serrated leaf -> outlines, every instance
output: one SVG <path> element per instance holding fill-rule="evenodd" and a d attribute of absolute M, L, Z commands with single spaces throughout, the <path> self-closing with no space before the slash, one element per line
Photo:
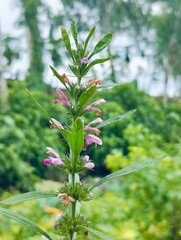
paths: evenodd
<path fill-rule="evenodd" d="M 158 158 L 154 160 L 148 161 L 145 163 L 135 165 L 127 167 L 124 168 L 115 172 L 110 174 L 103 178 L 90 188 L 90 190 L 91 190 L 100 185 L 106 182 L 111 180 L 122 176 L 125 175 L 135 172 L 149 166 L 158 162 L 167 156 L 163 156 L 163 157 Z"/>
<path fill-rule="evenodd" d="M 77 49 L 78 47 L 78 36 L 77 27 L 74 21 L 72 21 L 71 24 L 70 28 L 71 30 L 72 35 L 74 39 Z"/>
<path fill-rule="evenodd" d="M 85 41 L 84 47 L 84 51 L 85 53 L 88 43 L 93 35 L 94 35 L 96 27 L 94 26 L 90 31 Z"/>
<path fill-rule="evenodd" d="M 83 148 L 84 144 L 84 137 L 83 124 L 81 118 L 77 118 L 74 123 L 72 127 L 70 132 L 67 132 L 67 141 L 72 151 L 75 158 L 79 155 Z"/>
<path fill-rule="evenodd" d="M 113 118 L 111 118 L 107 120 L 104 121 L 97 126 L 97 128 L 101 128 L 108 125 L 122 120 L 135 112 L 136 112 L 136 109 L 132 110 L 122 115 L 117 116 Z"/>
<path fill-rule="evenodd" d="M 66 85 L 64 80 L 58 72 L 50 65 L 50 67 L 53 73 L 60 81 L 65 87 Z"/>
<path fill-rule="evenodd" d="M 82 228 L 97 236 L 98 237 L 103 240 L 127 240 L 125 239 L 121 239 L 109 237 L 110 236 L 106 235 L 103 233 L 99 231 L 89 227 L 82 226 L 79 228 Z"/>
<path fill-rule="evenodd" d="M 70 41 L 67 31 L 64 27 L 61 27 L 61 32 L 64 43 L 65 46 L 69 54 L 72 58 L 74 60 L 71 47 Z"/>
<path fill-rule="evenodd" d="M 95 60 L 90 63 L 86 68 L 83 73 L 83 75 L 86 75 L 89 70 L 95 65 L 103 63 L 111 59 L 109 56 L 108 58 L 98 59 Z"/>
<path fill-rule="evenodd" d="M 92 86 L 86 90 L 80 97 L 79 102 L 79 110 L 83 108 L 84 106 L 88 104 L 91 99 L 92 99 L 96 92 L 97 88 L 96 86 Z"/>
<path fill-rule="evenodd" d="M 41 112 L 45 115 L 48 120 L 52 119 L 51 118 L 47 111 L 39 104 L 41 103 L 38 103 L 38 102 L 29 91 L 30 90 L 26 89 L 27 92 L 33 101 Z"/>
<path fill-rule="evenodd" d="M 16 195 L 4 200 L 0 201 L 1 204 L 10 205 L 23 202 L 37 199 L 42 198 L 47 198 L 56 197 L 57 194 L 48 193 L 36 191 L 32 191 L 32 192 L 25 193 Z"/>
<path fill-rule="evenodd" d="M 110 43 L 112 39 L 112 33 L 109 33 L 105 35 L 96 45 L 93 50 L 93 51 L 88 58 L 90 59 L 91 57 L 105 49 Z"/>
<path fill-rule="evenodd" d="M 41 234 L 42 235 L 44 235 L 47 239 L 52 240 L 53 240 L 49 235 L 40 228 L 33 222 L 27 219 L 21 215 L 20 215 L 9 210 L 4 208 L 0 208 L 0 213 L 1 213 L 6 216 L 12 219 L 22 223 L 26 225 L 33 230 Z"/>

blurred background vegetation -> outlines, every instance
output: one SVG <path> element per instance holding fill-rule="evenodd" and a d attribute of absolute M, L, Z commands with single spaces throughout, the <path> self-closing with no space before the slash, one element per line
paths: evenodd
<path fill-rule="evenodd" d="M 106 54 L 111 55 L 112 59 L 109 64 L 94 69 L 91 73 L 89 79 L 98 78 L 104 79 L 103 86 L 97 94 L 95 99 L 104 98 L 107 102 L 103 107 L 103 119 L 110 118 L 136 108 L 137 112 L 119 124 L 111 125 L 101 131 L 101 137 L 104 145 L 95 149 L 90 147 L 88 153 L 96 164 L 95 170 L 84 175 L 82 179 L 89 182 L 95 181 L 106 174 L 135 163 L 142 162 L 167 154 L 166 158 L 156 165 L 120 179 L 116 182 L 112 182 L 95 191 L 93 200 L 83 205 L 83 210 L 95 227 L 115 237 L 120 237 L 132 240 L 181 240 L 181 99 L 181 0 L 138 0 L 112 0 L 88 1 L 82 0 L 56 1 L 59 10 L 56 14 L 46 0 L 17 0 L 12 3 L 14 8 L 18 8 L 21 13 L 15 25 L 17 29 L 22 28 L 26 31 L 26 44 L 24 49 L 20 43 L 23 36 L 14 36 L 0 32 L 0 52 L 1 56 L 0 65 L 0 199 L 22 192 L 36 189 L 47 191 L 56 191 L 61 184 L 66 179 L 63 173 L 52 167 L 46 167 L 42 165 L 42 160 L 46 157 L 45 148 L 50 145 L 62 154 L 66 152 L 66 147 L 57 132 L 49 128 L 49 124 L 32 102 L 25 90 L 27 86 L 36 98 L 52 116 L 64 124 L 67 118 L 65 111 L 60 105 L 54 105 L 51 100 L 55 98 L 54 87 L 59 86 L 51 74 L 48 65 L 52 64 L 62 73 L 67 70 L 68 61 L 60 35 L 60 25 L 69 26 L 71 19 L 76 20 L 82 39 L 93 25 L 97 25 L 97 39 L 103 34 L 110 31 L 114 33 L 114 38 Z M 48 201 L 40 200 L 31 203 L 10 207 L 15 211 L 23 214 L 36 222 L 43 228 L 53 232 L 52 228 L 59 204 L 55 201 Z M 0 232 L 0 238 L 9 240 L 34 239 L 40 239 L 36 234 L 25 227 L 10 220 L 0 216 L 1 225 Z M 27 54 L 27 69 L 22 59 L 23 54 Z M 15 63 L 20 63 L 20 68 L 14 71 Z M 87 124 L 94 117 L 90 115 L 86 120 Z M 136 75 L 133 73 L 137 67 Z M 22 72 L 27 72 L 22 77 Z"/>

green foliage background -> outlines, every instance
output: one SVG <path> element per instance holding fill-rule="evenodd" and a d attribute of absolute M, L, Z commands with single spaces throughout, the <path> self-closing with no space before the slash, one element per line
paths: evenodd
<path fill-rule="evenodd" d="M 176 104 L 170 101 L 167 109 L 163 109 L 159 99 L 151 97 L 144 92 L 137 89 L 136 82 L 117 86 L 113 88 L 100 90 L 95 99 L 104 98 L 108 101 L 103 107 L 103 119 L 110 118 L 136 108 L 137 112 L 119 123 L 102 128 L 101 135 L 103 146 L 95 148 L 91 146 L 88 153 L 96 164 L 96 169 L 86 176 L 81 177 L 86 181 L 93 181 L 109 172 L 113 172 L 123 167 L 142 162 L 167 154 L 167 157 L 158 164 L 130 175 L 123 177 L 116 182 L 111 182 L 97 190 L 92 201 L 83 205 L 83 210 L 96 228 L 115 237 L 124 237 L 131 240 L 138 239 L 169 239 L 174 235 L 176 239 L 180 239 L 180 214 L 181 210 L 180 179 L 181 175 L 180 166 L 180 126 L 181 106 L 179 102 Z M 61 182 L 66 177 L 54 168 L 42 166 L 42 159 L 46 157 L 45 150 L 46 146 L 52 147 L 61 153 L 66 147 L 56 130 L 50 129 L 49 124 L 32 102 L 25 90 L 24 82 L 15 82 L 10 83 L 9 91 L 10 107 L 8 111 L 1 110 L 0 120 L 1 124 L 0 179 L 1 198 L 4 198 L 18 191 L 24 192 L 30 190 L 37 189 L 37 182 L 39 182 L 38 188 L 46 190 L 52 186 L 55 192 L 57 188 L 47 180 L 43 184 L 41 178 Z M 16 211 L 38 222 L 39 225 L 51 233 L 56 210 L 60 205 L 56 202 L 39 200 L 38 202 L 26 203 L 24 207 L 17 205 L 10 208 Z M 0 231 L 0 235 L 6 239 L 39 239 L 30 231 L 25 227 L 1 217 L 2 227 Z M 60 105 L 54 105 L 51 100 L 55 98 L 53 88 L 47 92 L 33 91 L 32 93 L 51 115 L 64 124 L 67 117 Z M 55 210 L 46 211 L 47 205 Z M 11 227 L 7 231 L 7 224 Z M 36 217 L 32 213 L 36 211 Z M 86 122 L 89 123 L 88 115 Z M 90 178 L 91 174 L 95 178 Z M 56 186 L 60 186 L 59 182 Z"/>
<path fill-rule="evenodd" d="M 56 131 L 49 128 L 49 124 L 42 114 L 36 107 L 25 91 L 26 87 L 30 88 L 33 95 L 39 101 L 52 117 L 65 124 L 67 117 L 61 105 L 54 105 L 51 100 L 55 98 L 54 90 L 43 82 L 44 74 L 44 54 L 49 52 L 54 66 L 65 65 L 66 54 L 62 47 L 63 43 L 56 34 L 61 25 L 65 25 L 73 19 L 77 21 L 79 29 L 84 36 L 86 31 L 90 30 L 92 22 L 97 25 L 100 32 L 112 31 L 118 36 L 128 35 L 133 41 L 125 45 L 121 42 L 121 50 L 108 48 L 108 55 L 112 55 L 110 69 L 111 71 L 103 78 L 116 83 L 122 82 L 122 76 L 129 76 L 129 66 L 135 54 L 154 67 L 151 80 L 153 85 L 155 80 L 160 81 L 160 71 L 163 75 L 164 87 L 162 97 L 155 98 L 138 89 L 136 82 L 121 84 L 111 88 L 101 88 L 94 100 L 104 98 L 108 102 L 102 106 L 104 120 L 125 113 L 130 110 L 137 108 L 137 112 L 120 122 L 101 129 L 101 138 L 103 142 L 103 146 L 95 148 L 92 146 L 88 149 L 88 153 L 96 165 L 95 171 L 89 172 L 81 177 L 86 181 L 96 182 L 100 177 L 124 167 L 166 155 L 168 156 L 158 164 L 130 175 L 123 177 L 116 182 L 110 182 L 94 192 L 93 200 L 83 205 L 83 210 L 90 220 L 94 227 L 117 238 L 126 238 L 130 240 L 180 240 L 181 236 L 181 161 L 181 101 L 177 98 L 168 100 L 167 94 L 169 79 L 174 80 L 178 96 L 180 96 L 180 83 L 181 29 L 180 18 L 181 4 L 180 0 L 121 1 L 112 1 L 108 0 L 100 1 L 68 1 L 62 0 L 63 10 L 54 15 L 50 8 L 42 0 L 18 0 L 22 13 L 19 20 L 19 26 L 25 26 L 29 32 L 29 65 L 25 81 L 5 81 L 9 90 L 3 92 L 0 104 L 0 199 L 31 190 L 56 191 L 65 177 L 63 173 L 55 168 L 43 166 L 42 161 L 46 156 L 46 147 L 50 146 L 60 153 L 65 152 L 66 146 Z M 10 207 L 11 209 L 24 215 L 38 223 L 38 225 L 49 232 L 54 238 L 53 226 L 59 203 L 55 201 L 40 200 Z M 37 240 L 41 238 L 25 227 L 0 215 L 0 239 L 17 240 L 15 239 Z M 7 61 L 6 66 L 0 66 L 0 84 L 4 79 L 4 72 L 11 72 L 11 65 L 20 58 L 23 51 L 20 47 L 19 40 L 11 36 L 0 36 L 4 45 L 4 50 L 2 54 Z M 49 38 L 45 40 L 42 36 L 41 27 L 44 25 L 49 26 Z M 155 4 L 160 4 L 162 11 L 156 15 L 152 9 Z M 86 124 L 94 117 L 87 114 Z M 85 11 L 80 11 L 80 2 L 84 8 Z M 151 37 L 154 32 L 155 38 Z M 93 70 L 92 75 L 96 75 Z"/>

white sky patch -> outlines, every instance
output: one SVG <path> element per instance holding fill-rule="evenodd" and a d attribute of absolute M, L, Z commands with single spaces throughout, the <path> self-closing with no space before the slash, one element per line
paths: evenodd
<path fill-rule="evenodd" d="M 136 45 L 133 38 L 124 33 L 115 33 L 113 37 L 113 41 L 111 44 L 111 52 L 118 55 L 118 59 L 114 61 L 114 66 L 120 78 L 119 82 L 131 81 L 134 79 L 138 79 L 140 88 L 144 89 L 154 95 L 159 95 L 163 89 L 163 82 L 164 76 L 159 72 L 158 77 L 159 81 L 153 81 L 152 73 L 154 72 L 154 68 L 153 63 L 148 62 L 145 58 L 140 57 L 136 48 Z M 21 57 L 19 60 L 15 60 L 10 69 L 6 70 L 4 77 L 11 77 L 18 72 L 20 74 L 15 78 L 24 79 L 29 64 L 28 51 L 28 31 L 23 27 L 18 27 L 17 22 L 20 19 L 21 13 L 20 3 L 13 0 L 0 0 L 0 29 L 3 36 L 7 36 L 18 37 L 18 44 L 20 48 Z M 44 53 L 43 59 L 45 66 L 45 72 L 44 74 L 45 82 L 53 87 L 60 86 L 60 82 L 54 77 L 48 65 L 52 63 L 49 55 Z M 110 62 L 107 62 L 100 66 L 95 66 L 94 71 L 97 77 L 102 80 L 111 73 Z M 64 7 L 59 0 L 43 0 L 47 5 L 51 7 L 52 12 L 56 15 L 63 10 Z M 40 19 L 42 23 L 41 26 L 42 36 L 45 41 L 45 43 L 48 38 L 49 24 L 46 25 L 47 20 L 45 15 L 41 15 Z M 87 8 L 81 9 L 84 6 L 79 2 L 75 7 L 86 14 L 85 20 L 88 17 L 92 24 L 92 26 L 98 21 L 95 17 L 91 19 L 91 13 L 96 17 L 95 10 L 89 13 Z M 160 2 L 152 4 L 151 12 L 155 15 L 159 14 L 162 12 L 164 5 Z M 131 46 L 131 60 L 129 64 L 124 63 L 125 48 Z M 62 74 L 68 70 L 67 76 L 70 72 L 68 68 L 69 61 L 65 60 L 64 64 L 56 69 Z M 168 88 L 169 95 L 173 94 L 175 90 L 174 86 L 174 82 L 171 78 Z M 90 46 L 95 44 L 100 37 L 97 33 L 92 40 Z M 94 77 L 94 73 L 90 73 L 87 79 Z M 147 52 L 153 52 L 148 46 Z M 59 30 L 56 37 L 61 37 Z M 103 54 L 103 57 L 106 57 L 106 49 Z M 122 67 L 124 74 L 120 71 L 120 67 Z M 73 12 L 70 12 L 71 16 L 73 16 Z M 70 78 L 74 81 L 73 77 Z"/>

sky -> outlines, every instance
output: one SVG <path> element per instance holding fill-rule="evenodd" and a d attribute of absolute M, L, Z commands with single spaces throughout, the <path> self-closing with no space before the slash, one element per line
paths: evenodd
<path fill-rule="evenodd" d="M 20 59 L 14 63 L 11 69 L 11 72 L 7 70 L 5 73 L 4 77 L 9 77 L 17 72 L 20 73 L 18 77 L 19 79 L 23 79 L 26 73 L 29 64 L 27 42 L 27 37 L 28 33 L 25 28 L 18 28 L 18 25 L 16 23 L 21 13 L 21 8 L 17 6 L 18 1 L 14 0 L 0 0 L 0 32 L 4 35 L 11 35 L 16 37 L 20 37 L 20 42 L 18 43 L 21 47 L 23 53 Z M 129 73 L 127 77 L 122 79 L 123 82 L 130 81 L 135 78 L 139 75 L 139 87 L 145 89 L 146 91 L 148 88 L 151 95 L 160 95 L 163 89 L 163 81 L 164 76 L 160 73 L 160 81 L 151 85 L 150 77 L 150 72 L 153 70 L 150 64 L 140 57 L 135 55 L 132 59 L 131 63 L 127 66 L 126 66 Z M 114 36 L 113 40 L 114 42 L 114 49 L 118 49 L 120 44 L 120 40 L 123 46 L 128 44 L 129 40 L 127 36 Z M 57 14 L 61 9 L 62 7 L 59 0 L 53 0 L 51 1 L 47 0 L 43 0 L 52 8 L 53 12 Z M 45 82 L 55 87 L 59 82 L 52 78 L 51 72 L 47 66 L 45 73 Z M 170 81 L 168 88 L 169 90 L 169 96 L 173 95 L 175 89 L 173 87 L 173 81 Z M 42 35 L 45 39 L 48 37 L 47 33 L 47 29 L 44 28 Z M 159 11 L 159 7 L 157 4 L 154 8 L 155 14 Z M 48 56 L 44 56 L 44 61 L 49 62 L 50 60 Z M 101 71 L 99 71 L 99 67 L 95 69 L 98 71 L 98 77 L 101 77 Z M 108 65 L 105 65 L 105 69 L 108 69 Z M 0 47 L 2 48 L 2 43 L 0 43 Z"/>

